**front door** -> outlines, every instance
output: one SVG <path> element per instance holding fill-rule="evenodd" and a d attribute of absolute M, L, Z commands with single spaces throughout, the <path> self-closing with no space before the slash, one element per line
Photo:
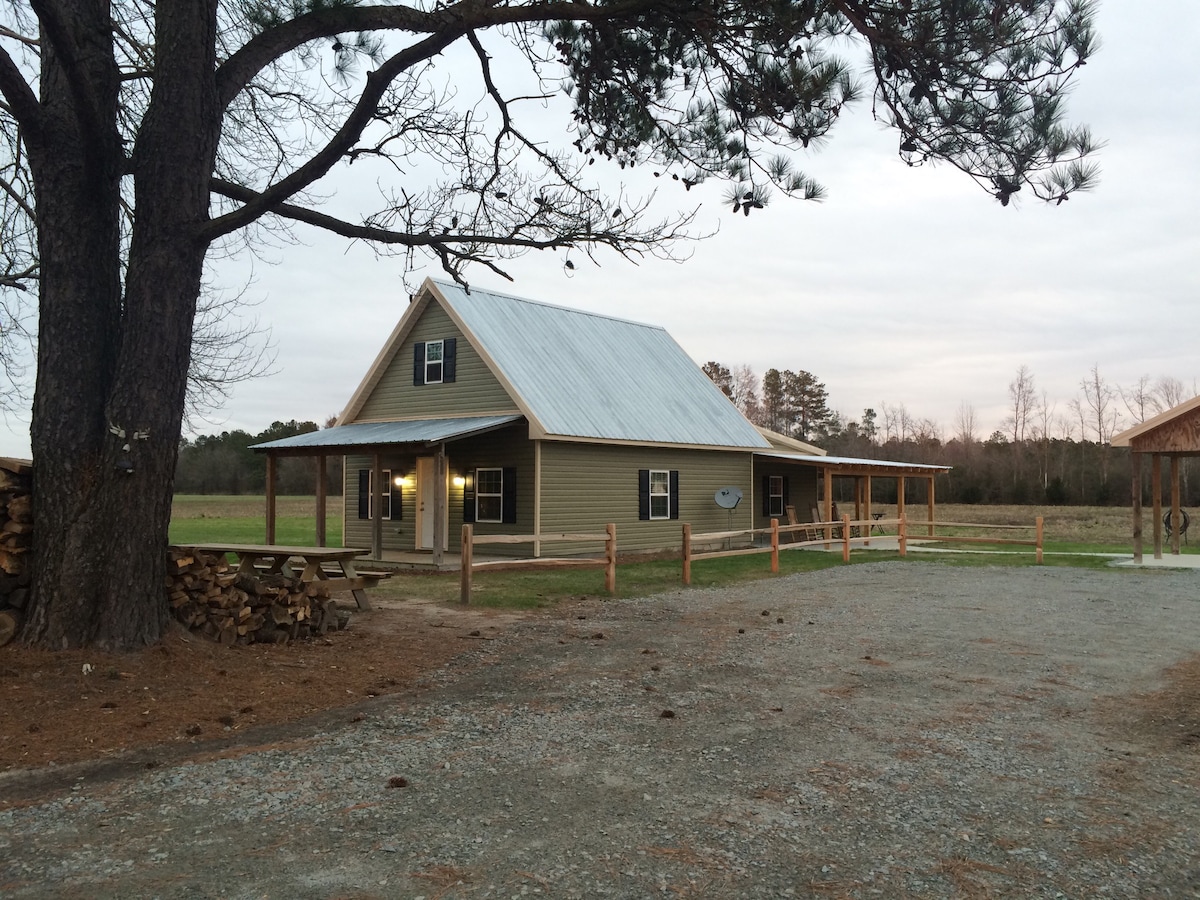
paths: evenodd
<path fill-rule="evenodd" d="M 431 457 L 418 457 L 416 461 L 417 512 L 416 549 L 432 549 L 434 534 L 434 515 L 436 500 L 435 458 Z"/>

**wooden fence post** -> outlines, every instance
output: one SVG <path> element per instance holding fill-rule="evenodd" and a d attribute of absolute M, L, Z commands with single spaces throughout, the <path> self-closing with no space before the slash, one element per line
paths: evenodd
<path fill-rule="evenodd" d="M 607 563 L 605 573 L 605 587 L 609 594 L 615 594 L 616 588 L 616 560 L 617 556 L 616 541 L 616 523 L 608 523 L 606 527 L 607 536 L 606 543 L 606 555 Z"/>
<path fill-rule="evenodd" d="M 770 519 L 771 527 L 771 572 L 778 575 L 779 569 L 779 520 L 775 518 Z"/>
<path fill-rule="evenodd" d="M 462 525 L 461 547 L 460 586 L 460 602 L 465 605 L 469 604 L 472 585 L 473 547 L 473 528 L 471 524 Z"/>
<path fill-rule="evenodd" d="M 686 523 L 682 527 L 682 580 L 684 585 L 690 585 L 691 581 L 691 525 Z"/>
<path fill-rule="evenodd" d="M 905 558 L 907 550 L 906 520 L 902 515 L 899 520 L 898 529 L 898 536 L 899 554 L 901 558 Z"/>
<path fill-rule="evenodd" d="M 850 519 L 848 514 L 843 514 L 842 519 L 843 543 L 843 562 L 849 562 L 850 558 L 850 534 L 849 525 Z"/>
<path fill-rule="evenodd" d="M 1042 564 L 1043 560 L 1043 540 L 1044 532 L 1043 525 L 1044 521 L 1041 515 L 1036 518 L 1036 564 Z"/>

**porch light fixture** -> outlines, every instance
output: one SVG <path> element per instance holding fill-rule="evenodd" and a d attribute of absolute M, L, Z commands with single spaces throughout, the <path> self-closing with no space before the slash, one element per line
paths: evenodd
<path fill-rule="evenodd" d="M 455 487 L 460 488 L 465 487 L 466 480 L 464 476 L 460 475 L 457 475 L 452 478 L 452 483 Z"/>
<path fill-rule="evenodd" d="M 410 488 L 412 485 L 412 480 L 409 476 L 405 475 L 403 476 L 395 476 L 393 480 L 395 486 L 402 488 Z"/>

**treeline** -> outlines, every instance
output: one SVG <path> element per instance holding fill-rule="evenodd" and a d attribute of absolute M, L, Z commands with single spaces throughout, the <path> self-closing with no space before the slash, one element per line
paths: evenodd
<path fill-rule="evenodd" d="M 1034 375 L 1023 365 L 1008 387 L 1008 412 L 999 429 L 982 439 L 973 406 L 961 404 L 950 432 L 931 419 L 913 417 L 903 405 L 865 409 L 857 420 L 831 410 L 826 386 L 810 372 L 770 369 L 760 379 L 748 365 L 730 368 L 712 360 L 701 367 L 753 423 L 821 447 L 831 455 L 952 466 L 950 473 L 936 483 L 940 501 L 954 503 L 1085 505 L 1125 505 L 1131 502 L 1131 455 L 1127 448 L 1110 447 L 1112 436 L 1186 400 L 1196 393 L 1176 378 L 1144 376 L 1132 386 L 1111 385 L 1095 367 L 1081 380 L 1079 393 L 1060 405 L 1036 390 Z M 1200 473 L 1193 472 L 1192 460 L 1184 459 L 1181 466 L 1182 505 L 1200 506 Z M 1169 497 L 1168 466 L 1163 466 L 1163 498 Z M 1143 475 L 1144 499 L 1150 500 L 1148 464 Z M 894 483 L 884 482 L 875 490 L 894 493 Z M 894 502 L 894 497 L 878 495 L 876 501 Z"/>
<path fill-rule="evenodd" d="M 218 435 L 204 435 L 182 442 L 176 469 L 175 492 L 182 494 L 264 494 L 266 479 L 266 456 L 249 449 L 252 445 L 319 430 L 315 422 L 290 420 L 286 422 L 277 421 L 257 435 L 241 430 L 226 431 Z M 278 460 L 276 493 L 288 495 L 312 495 L 316 488 L 317 459 L 313 457 L 283 457 Z M 341 457 L 327 458 L 327 484 L 330 494 L 341 494 Z"/>

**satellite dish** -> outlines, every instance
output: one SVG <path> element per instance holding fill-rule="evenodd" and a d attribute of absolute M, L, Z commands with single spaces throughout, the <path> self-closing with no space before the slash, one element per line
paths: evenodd
<path fill-rule="evenodd" d="M 737 507 L 743 496 L 741 488 L 730 486 L 717 490 L 714 496 L 715 503 L 721 508 L 731 510 Z"/>

